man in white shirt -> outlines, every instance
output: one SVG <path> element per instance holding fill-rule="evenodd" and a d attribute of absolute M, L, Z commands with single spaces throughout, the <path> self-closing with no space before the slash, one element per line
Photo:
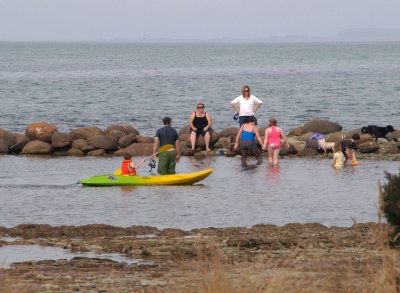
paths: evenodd
<path fill-rule="evenodd" d="M 245 123 L 247 123 L 250 117 L 254 117 L 254 114 L 262 104 L 263 103 L 261 100 L 254 96 L 250 94 L 250 88 L 247 84 L 242 87 L 242 95 L 238 97 L 231 101 L 231 105 L 239 114 L 239 121 L 240 127 Z"/>

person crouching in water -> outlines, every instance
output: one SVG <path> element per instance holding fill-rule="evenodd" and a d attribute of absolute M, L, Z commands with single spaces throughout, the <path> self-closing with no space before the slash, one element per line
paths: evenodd
<path fill-rule="evenodd" d="M 278 165 L 278 160 L 281 147 L 281 138 L 285 141 L 286 145 L 286 148 L 289 148 L 289 144 L 287 139 L 283 131 L 280 127 L 277 126 L 277 122 L 276 118 L 271 118 L 269 121 L 269 126 L 266 130 L 265 132 L 265 136 L 263 146 L 263 150 L 268 150 L 268 154 L 269 162 L 270 165 Z"/>
<path fill-rule="evenodd" d="M 344 164 L 344 154 L 343 154 L 341 145 L 339 142 L 335 142 L 333 149 L 334 153 L 333 158 L 331 164 L 332 167 L 339 169 L 339 168 L 343 168 Z"/>
<path fill-rule="evenodd" d="M 247 164 L 246 160 L 249 152 L 253 154 L 257 159 L 257 165 L 262 165 L 262 160 L 261 153 L 257 146 L 256 137 L 261 146 L 262 144 L 262 140 L 259 134 L 259 130 L 256 126 L 256 117 L 249 117 L 247 123 L 243 124 L 240 128 L 235 140 L 234 151 L 238 148 L 240 138 L 241 162 L 243 168 L 247 168 Z"/>
<path fill-rule="evenodd" d="M 136 170 L 138 168 L 145 162 L 145 159 L 143 159 L 137 164 L 135 164 L 132 160 L 132 155 L 129 153 L 125 153 L 124 155 L 124 159 L 122 163 L 121 169 L 121 173 L 124 175 L 128 175 L 135 176 L 137 175 Z"/>

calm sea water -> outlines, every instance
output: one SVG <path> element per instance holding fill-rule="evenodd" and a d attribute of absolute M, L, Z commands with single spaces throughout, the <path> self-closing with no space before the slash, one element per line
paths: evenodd
<path fill-rule="evenodd" d="M 171 115 L 175 128 L 184 127 L 198 100 L 205 101 L 206 109 L 214 118 L 214 127 L 217 131 L 236 125 L 232 118 L 231 100 L 240 94 L 242 84 L 250 84 L 253 94 L 264 100 L 264 105 L 257 114 L 261 125 L 274 115 L 286 132 L 312 118 L 325 118 L 339 123 L 346 129 L 357 128 L 367 124 L 392 125 L 400 129 L 400 43 L 316 44 L 129 44 L 95 43 L 0 43 L 0 128 L 20 133 L 24 132 L 28 124 L 37 121 L 45 121 L 57 125 L 62 132 L 78 127 L 92 125 L 104 128 L 113 123 L 132 123 L 143 135 L 153 135 L 160 126 L 162 117 Z M 268 169 L 265 165 L 248 172 L 241 172 L 239 160 L 219 157 L 198 161 L 184 157 L 178 168 L 179 172 L 188 172 L 213 167 L 215 172 L 200 185 L 181 187 L 91 188 L 83 188 L 76 183 L 83 178 L 112 171 L 120 165 L 119 158 L 44 158 L 9 156 L 0 156 L 0 226 L 12 226 L 22 223 L 72 224 L 106 223 L 119 226 L 146 225 L 187 229 L 208 226 L 248 226 L 259 223 L 318 222 L 328 225 L 352 225 L 352 217 L 360 222 L 376 220 L 377 180 L 383 178 L 384 170 L 398 173 L 398 162 L 366 161 L 355 168 L 349 168 L 337 175 L 329 166 L 329 161 L 283 160 L 280 170 Z"/>
<path fill-rule="evenodd" d="M 148 225 L 160 228 L 173 227 L 187 229 L 202 227 L 250 226 L 260 223 L 268 223 L 280 225 L 295 222 L 319 222 L 326 225 L 348 226 L 353 223 L 352 218 L 359 222 L 377 221 L 378 179 L 384 183 L 384 170 L 397 174 L 400 162 L 378 161 L 362 161 L 359 166 L 345 168 L 340 173 L 331 168 L 329 160 L 287 159 L 282 160 L 280 168 L 269 168 L 264 164 L 251 171 L 241 171 L 239 158 L 211 157 L 201 160 L 196 160 L 192 157 L 184 157 L 176 169 L 180 172 L 191 172 L 213 167 L 214 172 L 205 180 L 193 186 L 145 187 L 83 187 L 77 184 L 78 180 L 94 175 L 107 173 L 119 167 L 121 158 L 51 158 L 0 156 L 0 225 L 9 227 L 23 223 L 45 223 L 55 225 L 80 225 L 94 223 L 104 223 L 124 227 L 132 225 Z M 146 165 L 138 170 L 140 174 L 148 174 Z"/>
<path fill-rule="evenodd" d="M 269 117 L 276 116 L 280 124 L 287 131 L 313 118 L 325 118 L 339 123 L 346 129 L 357 128 L 367 124 L 393 125 L 400 128 L 400 43 L 312 44 L 138 44 L 99 43 L 0 43 L 0 128 L 23 133 L 30 122 L 44 121 L 56 124 L 63 132 L 80 126 L 95 125 L 104 128 L 113 123 L 131 123 L 143 134 L 152 136 L 161 123 L 162 116 L 172 116 L 175 127 L 180 128 L 186 124 L 190 114 L 199 100 L 205 101 L 206 109 L 214 118 L 214 128 L 218 131 L 234 125 L 230 101 L 240 93 L 242 84 L 250 84 L 253 93 L 265 102 L 258 114 L 261 124 L 265 124 Z"/>

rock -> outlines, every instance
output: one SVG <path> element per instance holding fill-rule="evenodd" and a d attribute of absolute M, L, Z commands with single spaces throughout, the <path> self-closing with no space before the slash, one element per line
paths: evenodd
<path fill-rule="evenodd" d="M 235 151 L 229 149 L 225 152 L 225 156 L 228 157 L 234 157 L 238 155 L 239 154 Z"/>
<path fill-rule="evenodd" d="M 394 141 L 393 140 L 397 142 L 400 142 L 400 130 L 395 130 L 394 132 L 389 132 L 386 136 L 390 141 Z"/>
<path fill-rule="evenodd" d="M 182 151 L 181 155 L 184 156 L 193 156 L 195 153 L 196 152 L 190 149 L 191 148 L 186 148 L 186 149 Z"/>
<path fill-rule="evenodd" d="M 186 134 L 186 135 L 190 135 L 190 127 L 191 126 L 187 125 L 183 127 L 179 130 L 179 133 L 178 131 L 179 136 Z"/>
<path fill-rule="evenodd" d="M 290 145 L 291 145 L 295 148 L 296 152 L 298 152 L 306 147 L 306 143 L 305 141 L 301 141 L 296 138 L 292 137 L 288 137 L 288 141 Z"/>
<path fill-rule="evenodd" d="M 9 146 L 7 141 L 1 138 L 0 139 L 0 152 L 1 154 L 5 154 L 9 152 Z"/>
<path fill-rule="evenodd" d="M 283 142 L 282 141 L 282 146 L 280 150 L 279 155 L 284 156 L 294 154 L 298 153 L 297 152 L 294 146 L 290 144 L 289 143 L 289 148 L 286 148 L 286 144 Z"/>
<path fill-rule="evenodd" d="M 111 132 L 116 131 L 124 133 L 125 135 L 129 134 L 129 132 L 126 128 L 121 125 L 118 125 L 114 124 L 109 126 L 108 126 L 106 130 L 105 129 L 104 133 L 107 134 Z"/>
<path fill-rule="evenodd" d="M 135 143 L 125 148 L 122 148 L 115 152 L 114 155 L 121 156 L 122 156 L 127 152 L 128 152 L 134 156 L 147 156 L 152 155 L 153 145 L 153 143 Z"/>
<path fill-rule="evenodd" d="M 346 139 L 351 139 L 352 134 L 349 132 L 344 131 L 341 131 L 337 132 L 331 133 L 327 135 L 326 136 L 326 141 L 329 142 L 334 142 Z"/>
<path fill-rule="evenodd" d="M 102 156 L 106 154 L 106 151 L 103 149 L 96 149 L 98 150 L 91 151 L 86 154 L 89 156 Z"/>
<path fill-rule="evenodd" d="M 229 128 L 225 129 L 219 133 L 219 137 L 227 137 L 232 136 L 236 137 L 237 134 L 239 130 L 239 128 L 233 127 L 231 128 Z"/>
<path fill-rule="evenodd" d="M 86 139 L 89 137 L 87 136 L 100 135 L 104 135 L 104 133 L 100 128 L 93 126 L 89 126 L 91 127 L 84 127 L 75 129 L 70 132 L 70 136 L 71 136 L 73 140 L 78 139 Z"/>
<path fill-rule="evenodd" d="M 318 151 L 312 148 L 304 148 L 304 149 L 299 151 L 298 154 L 300 157 L 313 156 L 317 155 L 318 153 Z"/>
<path fill-rule="evenodd" d="M 121 148 L 124 148 L 128 146 L 137 141 L 136 136 L 137 135 L 133 133 L 131 134 L 130 134 L 123 136 L 118 140 L 118 144 L 119 144 Z"/>
<path fill-rule="evenodd" d="M 304 124 L 303 129 L 305 132 L 309 132 L 325 134 L 341 131 L 343 127 L 336 123 L 332 122 L 328 120 L 317 119 L 313 119 L 309 121 L 308 121 Z"/>
<path fill-rule="evenodd" d="M 308 142 L 309 138 L 315 133 L 311 132 L 308 132 L 306 133 L 305 133 L 298 137 L 301 141 L 303 141 Z"/>
<path fill-rule="evenodd" d="M 230 137 L 220 137 L 216 143 L 215 143 L 214 147 L 217 148 L 230 149 L 231 147 L 231 141 Z"/>
<path fill-rule="evenodd" d="M 14 135 L 8 132 L 3 130 L 1 134 L 0 132 L 0 139 L 7 142 L 8 147 L 9 147 L 17 143 L 17 140 Z"/>
<path fill-rule="evenodd" d="M 359 148 L 360 153 L 373 153 L 377 151 L 378 151 L 379 147 L 378 143 L 371 141 L 369 142 L 365 142 L 358 145 L 358 150 Z"/>
<path fill-rule="evenodd" d="M 122 131 L 114 129 L 115 130 L 112 130 L 107 133 L 106 132 L 106 137 L 108 137 L 112 139 L 116 142 L 118 142 L 118 141 L 121 137 L 126 136 L 126 133 Z"/>
<path fill-rule="evenodd" d="M 127 135 L 132 134 L 138 135 L 140 134 L 138 130 L 129 124 L 122 124 L 121 126 L 124 128 L 125 132 Z"/>
<path fill-rule="evenodd" d="M 9 151 L 11 153 L 20 153 L 22 150 L 30 140 L 30 139 L 23 135 L 17 135 L 15 136 L 17 141 L 15 145 L 10 146 Z"/>
<path fill-rule="evenodd" d="M 72 140 L 71 135 L 58 132 L 57 132 L 53 134 L 52 141 L 51 143 L 53 148 L 62 148 L 70 146 L 72 142 Z"/>
<path fill-rule="evenodd" d="M 302 127 L 297 127 L 290 131 L 288 135 L 300 136 L 300 135 L 304 134 L 304 131 Z"/>
<path fill-rule="evenodd" d="M 71 156 L 84 156 L 85 154 L 84 152 L 79 149 L 75 148 L 70 148 L 72 149 L 68 150 L 67 154 Z"/>
<path fill-rule="evenodd" d="M 152 143 L 154 142 L 154 138 L 152 137 L 148 137 L 137 135 L 136 138 L 137 142 L 140 143 Z"/>
<path fill-rule="evenodd" d="M 87 141 L 84 139 L 77 139 L 72 142 L 72 148 L 78 149 L 83 152 L 86 153 L 90 151 L 96 150 L 95 149 L 93 146 L 89 145 Z"/>
<path fill-rule="evenodd" d="M 355 142 L 356 146 L 358 146 L 358 145 L 363 143 L 368 142 L 374 141 L 374 138 L 369 134 L 364 134 L 360 135 L 360 140 Z"/>
<path fill-rule="evenodd" d="M 88 136 L 87 140 L 88 144 L 92 146 L 96 149 L 113 150 L 117 150 L 119 147 L 118 143 L 114 140 L 104 135 L 99 135 L 95 134 L 95 135 Z"/>
<path fill-rule="evenodd" d="M 316 150 L 317 151 L 319 151 L 318 145 L 318 141 L 315 139 L 313 139 L 308 146 L 308 148 L 312 148 Z"/>
<path fill-rule="evenodd" d="M 400 154 L 400 144 L 398 141 L 398 143 L 391 145 L 385 152 L 385 154 Z"/>
<path fill-rule="evenodd" d="M 21 154 L 51 154 L 53 149 L 50 143 L 38 140 L 31 140 L 33 141 L 29 141 L 22 150 Z"/>
<path fill-rule="evenodd" d="M 51 142 L 53 134 L 58 131 L 56 126 L 43 122 L 38 122 L 28 125 L 28 126 L 25 132 L 25 136 L 33 140 L 38 140 L 47 142 Z"/>

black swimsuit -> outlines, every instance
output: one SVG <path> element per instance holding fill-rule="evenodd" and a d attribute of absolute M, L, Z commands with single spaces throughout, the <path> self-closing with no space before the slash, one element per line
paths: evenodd
<path fill-rule="evenodd" d="M 208 130 L 204 132 L 204 128 L 208 125 L 208 120 L 206 116 L 206 111 L 203 117 L 198 117 L 195 111 L 195 116 L 193 120 L 193 126 L 198 129 L 195 131 L 197 135 L 201 135 L 200 134 L 204 136 L 206 132 L 210 132 L 210 128 L 206 129 Z M 191 132 L 193 131 L 191 128 Z"/>

